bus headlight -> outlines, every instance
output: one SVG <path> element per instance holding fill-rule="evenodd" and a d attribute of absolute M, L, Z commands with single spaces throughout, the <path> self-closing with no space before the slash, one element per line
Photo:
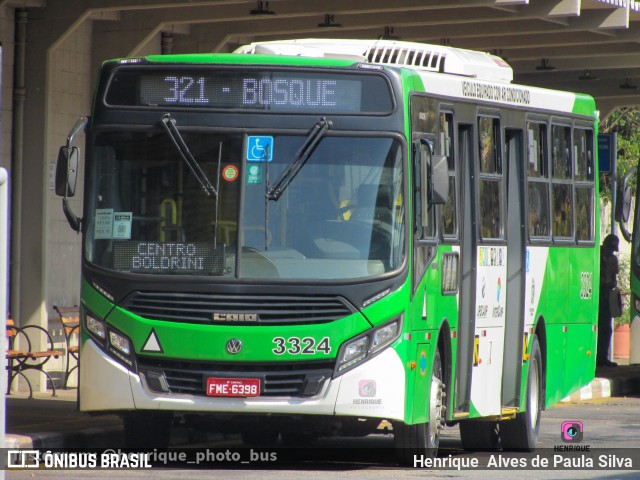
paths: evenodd
<path fill-rule="evenodd" d="M 339 363 L 340 363 L 339 370 L 342 370 L 358 362 L 366 357 L 369 345 L 369 337 L 365 336 L 347 344 L 345 348 Z"/>
<path fill-rule="evenodd" d="M 633 297 L 634 301 L 634 307 L 636 311 L 636 312 L 640 312 L 640 298 L 634 295 Z"/>
<path fill-rule="evenodd" d="M 338 355 L 338 360 L 334 377 L 340 375 L 366 360 L 379 353 L 394 342 L 398 337 L 401 331 L 402 316 L 395 319 L 347 342 L 342 346 Z"/>
<path fill-rule="evenodd" d="M 387 346 L 393 341 L 397 338 L 399 331 L 399 321 L 395 321 L 376 330 L 373 335 L 373 339 L 372 344 L 370 349 L 370 353 L 372 354 L 381 350 Z"/>
<path fill-rule="evenodd" d="M 129 339 L 115 331 L 109 331 L 109 340 L 111 345 L 116 349 L 122 353 L 128 356 L 130 355 L 130 344 Z"/>
<path fill-rule="evenodd" d="M 111 354 L 129 366 L 133 368 L 133 363 L 131 346 L 131 342 L 129 338 L 123 334 L 109 327 L 108 331 L 109 335 L 108 350 Z"/>
<path fill-rule="evenodd" d="M 104 351 L 105 351 L 117 360 L 125 364 L 130 367 L 134 366 L 132 343 L 130 339 L 125 335 L 108 325 L 104 321 L 97 318 L 92 314 L 86 311 L 84 324 L 93 341 Z"/>
<path fill-rule="evenodd" d="M 85 321 L 86 327 L 89 333 L 93 334 L 96 337 L 101 340 L 106 340 L 106 328 L 105 323 L 101 321 L 88 314 L 87 313 Z"/>

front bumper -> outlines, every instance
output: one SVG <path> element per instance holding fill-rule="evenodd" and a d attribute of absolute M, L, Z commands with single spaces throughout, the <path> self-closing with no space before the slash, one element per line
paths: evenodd
<path fill-rule="evenodd" d="M 110 357 L 89 340 L 85 344 L 82 350 L 80 376 L 80 410 L 87 412 L 127 410 L 168 410 L 199 413 L 235 413 L 309 415 L 331 415 L 382 418 L 390 420 L 404 420 L 405 392 L 406 387 L 404 366 L 400 358 L 393 348 L 388 348 L 368 361 L 335 379 L 327 380 L 317 395 L 310 397 L 277 397 L 225 398 L 202 395 L 159 393 L 150 389 L 143 378 L 127 369 Z"/>

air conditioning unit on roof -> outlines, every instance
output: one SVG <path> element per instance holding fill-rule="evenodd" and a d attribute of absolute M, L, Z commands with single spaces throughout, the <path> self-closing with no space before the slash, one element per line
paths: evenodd
<path fill-rule="evenodd" d="M 238 48 L 235 53 L 298 56 L 321 58 L 333 58 L 350 59 L 355 61 L 412 68 L 418 70 L 466 76 L 486 80 L 509 83 L 513 80 L 513 70 L 502 58 L 488 53 L 436 45 L 388 40 L 352 40 L 330 39 L 298 39 L 294 40 L 263 42 L 257 42 Z"/>

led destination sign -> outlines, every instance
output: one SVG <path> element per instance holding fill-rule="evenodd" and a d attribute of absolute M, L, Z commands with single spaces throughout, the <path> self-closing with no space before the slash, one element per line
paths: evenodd
<path fill-rule="evenodd" d="M 131 106 L 230 109 L 299 113 L 386 113 L 391 111 L 393 105 L 388 84 L 381 75 L 314 72 L 201 69 L 176 69 L 170 70 L 164 69 L 122 69 L 116 72 L 109 86 L 105 99 L 107 104 Z M 135 99 L 130 93 L 135 91 Z"/>
<path fill-rule="evenodd" d="M 256 109 L 287 110 L 310 110 L 317 109 L 325 111 L 341 110 L 351 112 L 360 110 L 361 82 L 347 80 L 288 78 L 254 78 L 248 77 L 228 79 L 207 78 L 203 76 L 180 76 L 168 75 L 163 77 L 153 76 L 141 77 L 140 101 L 144 104 L 209 106 Z"/>
<path fill-rule="evenodd" d="M 120 241 L 115 241 L 114 248 L 115 269 L 119 271 L 139 273 L 151 273 L 217 275 L 222 274 L 223 267 L 224 249 L 219 247 L 216 249 L 211 243 L 187 243 Z"/>

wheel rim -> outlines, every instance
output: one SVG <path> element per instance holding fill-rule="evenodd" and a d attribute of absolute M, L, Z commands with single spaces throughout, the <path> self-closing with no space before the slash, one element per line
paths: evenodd
<path fill-rule="evenodd" d="M 439 445 L 439 431 L 442 427 L 443 421 L 443 401 L 444 385 L 441 380 L 442 376 L 442 370 L 439 357 L 439 355 L 433 367 L 430 394 L 430 409 L 428 427 L 428 432 L 430 439 L 430 443 L 433 448 L 437 448 Z"/>
<path fill-rule="evenodd" d="M 529 418 L 531 427 L 536 429 L 539 417 L 539 397 L 540 387 L 539 364 L 535 359 L 530 366 L 532 373 L 530 376 L 529 395 Z"/>

